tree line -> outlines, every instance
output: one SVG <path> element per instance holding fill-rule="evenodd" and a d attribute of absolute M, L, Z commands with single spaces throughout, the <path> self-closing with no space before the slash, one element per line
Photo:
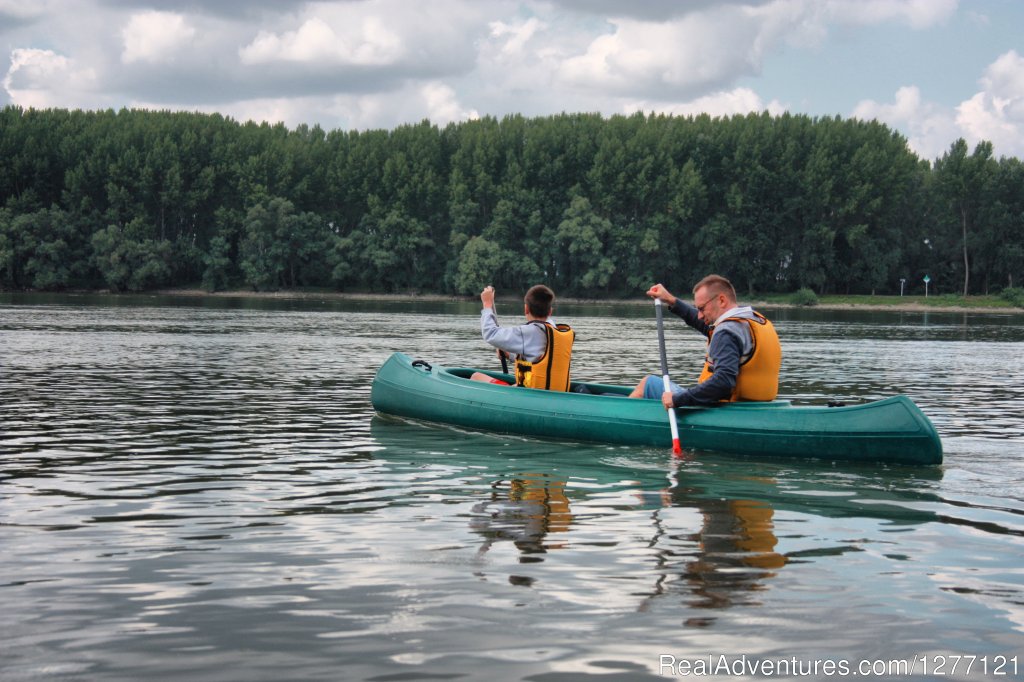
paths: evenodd
<path fill-rule="evenodd" d="M 224 116 L 182 112 L 38 110 L 9 106 L 0 111 L 0 289 L 106 289 L 126 292 L 189 285 L 212 290 L 314 287 L 346 291 L 474 294 L 488 283 L 510 292 L 544 281 L 561 294 L 601 298 L 631 294 L 657 280 L 683 287 L 711 271 L 729 276 L 742 292 L 897 293 L 904 278 L 907 293 L 922 292 L 928 274 L 931 293 L 987 293 L 1019 285 L 1024 269 L 1024 171 L 1018 158 L 994 158 L 992 144 L 957 141 L 933 163 L 910 152 L 905 138 L 877 121 L 765 113 L 719 118 L 702 116 L 564 114 L 545 117 L 490 117 L 439 127 L 426 121 L 389 130 L 348 131 L 237 122 Z"/>

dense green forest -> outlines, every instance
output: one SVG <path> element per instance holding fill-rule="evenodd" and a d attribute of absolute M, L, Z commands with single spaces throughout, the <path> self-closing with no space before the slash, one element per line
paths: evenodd
<path fill-rule="evenodd" d="M 0 289 L 141 291 L 161 287 L 202 286 L 208 290 L 318 287 L 346 291 L 476 294 L 486 283 L 511 292 L 543 280 L 561 294 L 596 297 L 632 295 L 657 280 L 681 289 L 710 271 L 725 274 L 746 294 L 810 289 L 818 293 L 899 293 L 901 277 L 908 293 L 920 293 L 929 274 L 931 293 L 988 293 L 1019 285 L 1024 271 L 1024 170 L 1018 158 L 994 158 L 991 143 L 972 149 L 961 139 L 933 163 L 915 156 L 902 136 L 878 122 L 763 113 L 729 118 L 568 114 L 539 118 L 488 118 L 438 127 L 427 122 L 388 130 L 324 132 L 320 127 L 242 124 L 218 115 L 127 110 L 92 112 L 5 107 L 0 113 Z"/>

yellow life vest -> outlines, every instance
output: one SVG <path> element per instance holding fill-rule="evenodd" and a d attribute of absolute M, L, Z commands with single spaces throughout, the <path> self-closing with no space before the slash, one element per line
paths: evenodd
<path fill-rule="evenodd" d="M 569 325 L 563 324 L 553 325 L 546 322 L 533 321 L 529 323 L 543 326 L 547 336 L 546 350 L 543 356 L 535 362 L 530 362 L 522 358 L 516 360 L 516 385 L 519 386 L 565 392 L 569 390 L 571 353 L 575 334 Z"/>
<path fill-rule="evenodd" d="M 739 536 L 736 540 L 737 549 L 747 553 L 739 558 L 744 564 L 759 568 L 771 569 L 780 568 L 787 563 L 787 558 L 774 550 L 778 541 L 773 531 L 773 508 L 761 502 L 741 499 L 729 501 L 728 506 L 739 524 Z"/>
<path fill-rule="evenodd" d="M 515 502 L 533 502 L 538 504 L 540 513 L 529 513 L 533 510 L 525 509 L 527 524 L 532 520 L 541 521 L 541 533 L 556 532 L 568 532 L 573 518 L 570 507 L 570 502 L 565 492 L 566 481 L 552 479 L 544 474 L 525 474 L 524 478 L 510 480 L 509 499 Z"/>
<path fill-rule="evenodd" d="M 741 364 L 734 389 L 728 401 L 770 401 L 776 399 L 778 392 L 778 381 L 781 364 L 781 346 L 776 332 L 771 322 L 761 314 L 754 312 L 756 319 L 733 317 L 725 319 L 749 324 L 753 346 L 750 356 Z M 704 367 L 697 382 L 702 383 L 710 378 L 713 373 L 710 358 L 706 356 Z M 712 336 L 708 336 L 709 347 Z"/>

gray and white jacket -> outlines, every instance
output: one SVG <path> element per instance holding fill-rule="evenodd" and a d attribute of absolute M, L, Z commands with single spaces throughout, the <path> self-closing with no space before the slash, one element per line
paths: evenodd
<path fill-rule="evenodd" d="M 512 327 L 503 327 L 499 325 L 494 310 L 490 308 L 483 308 L 481 314 L 481 331 L 483 340 L 492 346 L 515 356 L 520 357 L 530 362 L 535 362 L 545 355 L 547 347 L 547 336 L 543 326 L 536 324 L 524 324 Z M 548 318 L 547 323 L 556 324 L 552 318 Z"/>

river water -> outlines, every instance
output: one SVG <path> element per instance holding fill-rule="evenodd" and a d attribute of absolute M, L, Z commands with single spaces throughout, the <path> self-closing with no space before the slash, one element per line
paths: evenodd
<path fill-rule="evenodd" d="M 691 452 L 676 460 L 667 449 L 595 446 L 465 432 L 376 416 L 368 400 L 374 371 L 393 350 L 444 365 L 494 367 L 496 360 L 479 339 L 477 306 L 469 303 L 301 301 L 132 297 L 4 295 L 0 307 L 0 680 L 126 680 L 656 680 L 707 671 L 749 679 L 913 672 L 916 679 L 1020 679 L 1024 664 L 1024 314 L 883 313 L 768 310 L 783 340 L 782 394 L 797 402 L 860 401 L 905 392 L 935 421 L 946 451 L 942 467 L 851 466 L 812 461 L 754 460 Z M 578 332 L 573 368 L 576 379 L 628 384 L 659 367 L 654 318 L 649 306 L 578 304 L 557 310 Z M 670 316 L 666 335 L 674 379 L 698 374 L 702 340 Z M 515 322 L 518 305 L 504 304 L 502 320 Z"/>

